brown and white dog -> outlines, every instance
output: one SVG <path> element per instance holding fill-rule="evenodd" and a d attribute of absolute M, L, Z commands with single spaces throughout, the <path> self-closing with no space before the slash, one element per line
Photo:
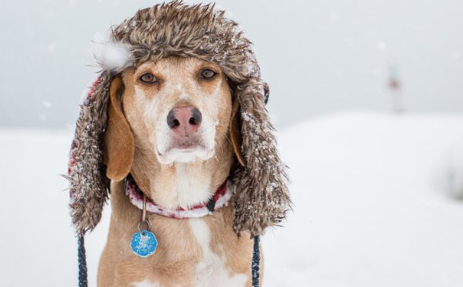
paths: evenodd
<path fill-rule="evenodd" d="M 103 70 L 82 104 L 71 149 L 68 174 L 71 197 L 71 215 L 79 237 L 79 254 L 83 253 L 83 239 L 86 232 L 93 229 L 99 222 L 104 204 L 110 193 L 112 211 L 109 235 L 100 263 L 97 286 L 179 287 L 251 287 L 251 260 L 253 252 L 253 238 L 263 234 L 268 227 L 277 226 L 284 219 L 290 203 L 284 164 L 279 160 L 272 126 L 265 106 L 269 87 L 261 80 L 260 71 L 250 41 L 243 35 L 236 22 L 226 18 L 223 11 L 216 11 L 213 5 L 185 5 L 180 0 L 140 10 L 133 17 L 112 28 L 110 43 L 114 50 L 96 56 Z M 158 247 L 152 256 L 139 257 L 131 247 L 132 236 L 137 232 L 137 224 L 146 220 L 158 241 Z M 115 61 L 106 60 L 117 54 Z M 194 210 L 202 210 L 200 216 Z"/>
<path fill-rule="evenodd" d="M 110 90 L 112 105 L 122 109 L 111 115 L 109 121 L 130 125 L 134 140 L 135 151 L 130 173 L 142 191 L 160 206 L 173 210 L 180 208 L 187 209 L 207 201 L 228 178 L 233 160 L 233 150 L 228 134 L 232 110 L 231 90 L 219 66 L 194 58 L 169 57 L 155 62 L 149 61 L 136 68 L 127 69 L 121 77 L 114 79 Z M 109 286 L 230 286 L 251 286 L 250 275 L 252 244 L 248 234 L 238 237 L 233 230 L 233 211 L 231 206 L 224 207 L 205 217 L 179 220 L 155 215 L 148 215 L 148 219 L 160 244 L 153 257 L 136 258 L 128 244 L 134 232 L 134 224 L 140 220 L 140 210 L 131 204 L 126 195 L 123 182 L 114 182 L 111 186 L 111 204 L 112 208 L 111 225 L 107 244 L 101 259 L 98 280 L 100 287 Z M 123 149 L 110 147 L 108 163 L 127 153 Z M 114 138 L 110 132 L 106 140 L 107 144 L 128 141 L 123 138 Z"/>

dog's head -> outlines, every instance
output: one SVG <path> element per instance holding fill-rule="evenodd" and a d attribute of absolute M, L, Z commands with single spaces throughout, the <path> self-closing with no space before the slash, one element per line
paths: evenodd
<path fill-rule="evenodd" d="M 106 135 L 106 142 L 108 171 L 107 176 L 115 180 L 120 180 L 126 177 L 131 165 L 134 145 L 139 149 L 148 149 L 145 154 L 154 154 L 158 162 L 162 164 L 171 164 L 175 162 L 191 162 L 197 160 L 207 160 L 215 156 L 216 147 L 226 144 L 232 108 L 232 92 L 227 82 L 226 76 L 217 64 L 191 57 L 183 58 L 173 56 L 155 61 L 148 61 L 137 67 L 129 68 L 112 80 L 110 91 L 110 109 L 108 131 Z M 127 154 L 124 161 L 119 160 L 122 154 Z"/>
<path fill-rule="evenodd" d="M 213 6 L 201 5 L 189 6 L 175 1 L 168 4 L 164 4 L 141 10 L 134 16 L 113 29 L 111 41 L 126 51 L 128 59 L 115 68 L 101 63 L 104 70 L 92 89 L 82 107 L 71 152 L 71 159 L 69 172 L 72 200 L 71 205 L 73 220 L 80 234 L 95 227 L 100 218 L 103 204 L 107 196 L 108 179 L 119 181 L 124 179 L 130 171 L 137 142 L 154 153 L 160 163 L 186 162 L 210 159 L 220 145 L 229 140 L 235 153 L 235 163 L 230 175 L 236 186 L 236 192 L 233 198 L 235 213 L 234 229 L 237 233 L 246 230 L 255 235 L 262 233 L 266 227 L 277 225 L 284 217 L 290 203 L 286 185 L 284 166 L 279 160 L 272 128 L 265 105 L 268 95 L 267 85 L 260 79 L 260 70 L 249 42 L 238 28 L 236 23 L 224 17 L 224 11 L 215 11 Z"/>

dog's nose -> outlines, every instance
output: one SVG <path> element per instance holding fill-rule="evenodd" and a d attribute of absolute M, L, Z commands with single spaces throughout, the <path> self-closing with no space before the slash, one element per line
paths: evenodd
<path fill-rule="evenodd" d="M 190 106 L 183 106 L 181 107 L 175 108 L 168 113 L 167 119 L 167 123 L 170 128 L 174 130 L 174 132 L 181 136 L 185 136 L 187 137 L 192 134 L 196 132 L 200 125 L 202 120 L 202 115 L 200 111 L 196 107 Z"/>

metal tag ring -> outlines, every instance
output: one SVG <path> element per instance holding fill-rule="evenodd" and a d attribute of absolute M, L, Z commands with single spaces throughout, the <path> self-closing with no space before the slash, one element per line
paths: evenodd
<path fill-rule="evenodd" d="M 142 234 L 144 234 L 143 230 L 142 231 L 141 226 L 144 222 L 146 225 L 147 229 L 143 229 L 145 230 L 146 230 L 150 231 L 150 224 L 148 220 L 146 218 L 144 221 L 140 221 L 137 223 L 137 227 L 138 231 Z"/>

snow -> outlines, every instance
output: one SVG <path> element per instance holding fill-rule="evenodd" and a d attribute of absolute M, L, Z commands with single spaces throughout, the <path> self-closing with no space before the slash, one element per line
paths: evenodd
<path fill-rule="evenodd" d="M 293 182 L 291 189 L 295 205 L 293 214 L 289 219 L 285 229 L 277 230 L 265 237 L 266 253 L 266 287 L 289 286 L 463 286 L 463 203 L 455 199 L 456 190 L 463 191 L 463 185 L 452 184 L 456 175 L 461 178 L 463 171 L 462 164 L 463 116 L 396 116 L 362 113 L 350 113 L 319 118 L 282 132 L 279 136 L 283 158 L 291 168 L 290 172 Z"/>
<path fill-rule="evenodd" d="M 283 160 L 290 166 L 291 188 L 294 209 L 284 227 L 272 230 L 263 238 L 265 260 L 264 283 L 265 287 L 310 286 L 324 287 L 353 286 L 357 287 L 386 286 L 452 287 L 463 286 L 463 209 L 463 116 L 397 115 L 358 112 L 326 115 L 299 124 L 278 133 L 279 144 Z M 0 240 L 0 286 L 77 286 L 77 245 L 69 215 L 67 181 L 58 175 L 66 172 L 68 151 L 72 136 L 71 131 L 0 129 L 0 169 L 3 196 L 0 202 L 0 224 L 3 235 Z M 106 206 L 102 222 L 86 239 L 90 281 L 90 286 L 95 286 L 98 261 L 107 236 L 110 207 Z"/>
<path fill-rule="evenodd" d="M 77 286 L 77 240 L 74 236 L 74 230 L 71 224 L 68 206 L 69 196 L 67 189 L 67 181 L 59 175 L 66 173 L 68 153 L 73 133 L 69 132 L 42 130 L 24 130 L 0 129 L 0 174 L 2 196 L 0 202 L 0 225 L 1 229 L 0 246 L 0 268 L 1 272 L 0 281 L 0 286 Z M 107 231 L 108 226 L 107 217 L 92 235 L 87 237 L 87 247 L 91 279 L 95 282 L 95 271 Z"/>

